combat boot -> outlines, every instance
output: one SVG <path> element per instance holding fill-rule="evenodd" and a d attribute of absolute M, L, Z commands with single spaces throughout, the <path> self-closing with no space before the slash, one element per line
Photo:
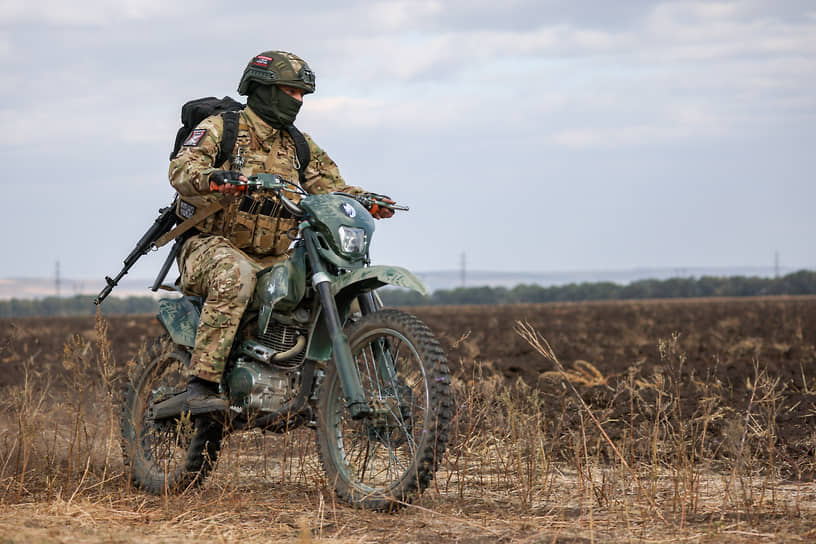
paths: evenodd
<path fill-rule="evenodd" d="M 185 411 L 189 411 L 191 415 L 195 415 L 213 412 L 221 412 L 227 410 L 228 406 L 227 402 L 221 398 L 218 392 L 218 386 L 215 382 L 210 382 L 194 376 L 188 379 L 187 396 L 185 402 Z"/>

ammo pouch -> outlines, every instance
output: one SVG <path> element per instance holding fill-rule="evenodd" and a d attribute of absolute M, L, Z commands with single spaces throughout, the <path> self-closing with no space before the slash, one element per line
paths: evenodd
<path fill-rule="evenodd" d="M 274 248 L 275 244 L 275 239 L 277 232 L 277 227 L 278 219 L 275 217 L 259 214 L 256 221 L 255 230 L 252 243 L 254 247 L 263 248 Z"/>
<path fill-rule="evenodd" d="M 248 196 L 241 199 L 234 201 L 225 213 L 228 223 L 226 223 L 225 236 L 239 249 L 246 249 L 251 247 L 255 228 L 256 216 L 252 212 L 252 205 L 250 204 L 245 208 L 244 203 L 248 201 L 253 202 Z"/>
<path fill-rule="evenodd" d="M 274 245 L 272 249 L 272 254 L 276 256 L 286 254 L 292 240 L 289 236 L 289 231 L 297 228 L 298 220 L 290 216 L 288 217 L 279 217 L 278 219 L 277 232 Z"/>
<path fill-rule="evenodd" d="M 237 200 L 225 213 L 225 222 L 224 235 L 239 249 L 261 256 L 280 256 L 286 254 L 292 239 L 288 238 L 288 231 L 297 225 L 297 220 L 290 215 L 280 204 L 276 196 L 254 195 L 256 196 L 245 196 Z"/>

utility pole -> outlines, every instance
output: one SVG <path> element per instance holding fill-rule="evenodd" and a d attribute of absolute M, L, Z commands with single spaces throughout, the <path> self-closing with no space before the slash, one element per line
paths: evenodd
<path fill-rule="evenodd" d="M 60 263 L 57 259 L 55 266 L 55 279 L 56 297 L 60 297 L 61 286 L 60 269 Z"/>
<path fill-rule="evenodd" d="M 466 256 L 465 252 L 462 252 L 460 258 L 460 272 L 461 286 L 463 289 L 466 285 Z"/>
<path fill-rule="evenodd" d="M 779 257 L 779 253 L 777 249 L 774 254 L 774 276 L 777 280 L 779 278 L 780 274 Z"/>

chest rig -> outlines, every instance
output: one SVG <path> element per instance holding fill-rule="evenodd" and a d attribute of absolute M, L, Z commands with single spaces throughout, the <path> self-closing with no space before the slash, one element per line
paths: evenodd
<path fill-rule="evenodd" d="M 285 254 L 290 244 L 297 222 L 281 204 L 274 193 L 262 191 L 236 198 L 205 195 L 206 200 L 216 202 L 212 206 L 201 208 L 179 199 L 178 213 L 201 232 L 226 236 L 237 248 L 258 256 L 277 256 Z M 271 141 L 261 142 L 255 132 L 243 117 L 241 111 L 228 111 L 220 114 L 223 121 L 223 129 L 219 152 L 214 164 L 218 167 L 239 171 L 248 176 L 260 173 L 275 173 L 291 179 L 296 174 L 301 184 L 305 183 L 305 171 L 311 160 L 310 148 L 303 134 L 295 126 L 289 126 L 276 133 Z M 295 201 L 300 200 L 298 195 L 290 193 L 289 198 Z"/>
<path fill-rule="evenodd" d="M 290 126 L 278 132 L 270 141 L 262 142 L 239 112 L 229 112 L 222 114 L 225 126 L 221 149 L 232 149 L 230 160 L 231 168 L 248 176 L 260 173 L 274 173 L 293 178 L 289 172 L 296 173 L 300 182 L 305 183 L 305 171 L 311 159 L 310 149 L 305 138 L 297 128 Z M 272 255 L 276 256 L 286 254 L 298 222 L 281 204 L 277 196 L 273 192 L 260 191 L 233 200 L 223 213 L 223 234 L 238 248 L 259 256 Z M 290 193 L 291 200 L 297 201 L 300 196 Z"/>

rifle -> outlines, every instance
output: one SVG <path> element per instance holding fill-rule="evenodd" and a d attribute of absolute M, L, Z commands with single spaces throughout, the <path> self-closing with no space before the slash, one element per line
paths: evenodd
<path fill-rule="evenodd" d="M 178 221 L 175 211 L 175 200 L 170 206 L 159 209 L 159 216 L 141 238 L 134 249 L 125 259 L 123 268 L 115 278 L 105 277 L 107 284 L 93 302 L 98 305 L 107 297 L 122 278 L 140 258 L 154 248 L 156 240 L 172 229 Z M 172 249 L 162 268 L 159 276 L 151 289 L 155 292 L 167 273 L 171 263 L 181 245 L 177 242 Z"/>

